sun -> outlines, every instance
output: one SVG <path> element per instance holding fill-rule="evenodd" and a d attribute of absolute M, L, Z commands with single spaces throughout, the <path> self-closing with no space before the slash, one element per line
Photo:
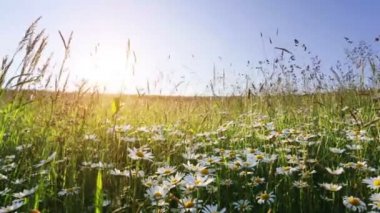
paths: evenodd
<path fill-rule="evenodd" d="M 141 81 L 134 73 L 137 65 L 135 63 L 129 56 L 127 58 L 126 49 L 123 45 L 111 44 L 97 44 L 89 54 L 78 54 L 74 55 L 69 59 L 71 60 L 69 69 L 74 74 L 75 78 L 84 80 L 90 84 L 95 85 L 99 88 L 104 89 L 108 92 L 114 93 L 121 92 L 126 89 L 130 90 L 138 85 L 136 84 Z"/>

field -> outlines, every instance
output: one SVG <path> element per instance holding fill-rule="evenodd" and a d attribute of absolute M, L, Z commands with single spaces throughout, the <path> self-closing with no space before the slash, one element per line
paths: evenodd
<path fill-rule="evenodd" d="M 346 89 L 305 94 L 260 94 L 225 97 L 175 97 L 108 95 L 82 87 L 77 92 L 67 92 L 57 84 L 64 81 L 65 72 L 61 70 L 55 81 L 55 89 L 47 91 L 28 88 L 31 83 L 44 85 L 51 78 L 41 72 L 35 77 L 36 56 L 42 52 L 38 45 L 30 46 L 33 42 L 21 42 L 19 47 L 28 49 L 20 74 L 8 80 L 11 89 L 6 85 L 5 77 L 9 60 L 2 63 L 0 114 L 0 212 L 210 212 L 359 212 L 380 210 L 380 180 L 379 103 L 373 98 L 377 92 L 372 89 Z M 42 37 L 33 37 L 33 27 L 24 40 L 41 42 Z"/>

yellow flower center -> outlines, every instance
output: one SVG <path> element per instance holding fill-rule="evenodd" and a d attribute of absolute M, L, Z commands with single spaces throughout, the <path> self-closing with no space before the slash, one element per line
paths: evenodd
<path fill-rule="evenodd" d="M 365 167 L 365 163 L 361 162 L 358 162 L 356 165 L 357 168 L 364 168 Z"/>
<path fill-rule="evenodd" d="M 263 193 L 260 195 L 260 199 L 264 200 L 268 200 L 270 198 L 269 194 L 265 193 Z"/>
<path fill-rule="evenodd" d="M 162 194 L 159 192 L 155 192 L 154 194 L 154 198 L 157 199 L 158 199 L 162 198 Z"/>
<path fill-rule="evenodd" d="M 351 195 L 348 199 L 348 201 L 351 205 L 355 206 L 359 206 L 360 204 L 360 200 L 359 199 L 352 196 Z"/>
<path fill-rule="evenodd" d="M 136 157 L 137 156 L 141 158 L 143 158 L 145 156 L 143 152 L 141 151 L 137 151 L 136 153 Z"/>
<path fill-rule="evenodd" d="M 290 171 L 291 167 L 287 166 L 286 166 L 282 168 L 284 169 L 282 170 L 286 171 Z"/>
<path fill-rule="evenodd" d="M 335 191 L 334 192 L 339 190 L 339 186 L 337 185 L 332 185 L 330 188 L 331 191 Z"/>
<path fill-rule="evenodd" d="M 173 178 L 173 180 L 172 178 L 170 182 L 173 184 L 175 184 L 179 183 L 180 180 L 175 178 Z"/>
<path fill-rule="evenodd" d="M 199 185 L 203 182 L 201 180 L 197 179 L 195 181 L 195 185 Z"/>
<path fill-rule="evenodd" d="M 207 175 L 209 174 L 209 170 L 207 168 L 203 168 L 200 172 L 202 173 L 200 174 Z"/>
<path fill-rule="evenodd" d="M 164 174 L 171 174 L 171 170 L 168 169 L 164 171 Z"/>
<path fill-rule="evenodd" d="M 256 158 L 259 160 L 265 159 L 264 158 L 264 156 L 259 154 L 255 156 L 257 157 Z"/>
<path fill-rule="evenodd" d="M 184 208 L 192 208 L 196 205 L 193 203 L 194 202 L 190 200 L 190 201 L 185 202 L 184 204 Z"/>
<path fill-rule="evenodd" d="M 380 179 L 376 179 L 373 181 L 373 185 L 376 187 L 380 187 Z"/>

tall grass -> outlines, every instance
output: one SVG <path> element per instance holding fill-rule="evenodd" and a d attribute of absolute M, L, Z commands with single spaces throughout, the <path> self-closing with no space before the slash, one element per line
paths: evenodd
<path fill-rule="evenodd" d="M 67 38 L 60 33 L 64 48 L 64 56 L 61 64 L 56 71 L 50 65 L 51 57 L 43 55 L 48 40 L 43 31 L 37 31 L 37 20 L 27 30 L 12 57 L 3 57 L 0 78 L 0 157 L 0 203 L 3 207 L 0 212 L 20 211 L 63 212 L 207 212 L 207 208 L 224 209 L 228 212 L 348 212 L 345 196 L 353 196 L 365 202 L 367 209 L 376 208 L 369 205 L 377 203 L 369 198 L 379 191 L 379 187 L 371 190 L 363 180 L 379 176 L 379 105 L 372 97 L 376 92 L 379 62 L 376 54 L 364 59 L 370 64 L 372 84 L 366 86 L 364 79 L 357 81 L 357 70 L 362 73 L 363 67 L 345 69 L 343 65 L 332 68 L 331 83 L 320 67 L 320 61 L 315 56 L 309 65 L 297 65 L 293 52 L 278 46 L 279 58 L 261 61 L 260 69 L 265 77 L 264 81 L 256 84 L 247 80 L 243 93 L 233 96 L 219 96 L 217 87 L 226 79 L 216 77 L 216 70 L 210 86 L 213 91 L 213 97 L 174 97 L 113 95 L 101 94 L 84 83 L 74 92 L 66 92 L 70 74 L 65 71 L 65 64 L 69 57 L 72 34 Z M 324 183 L 333 183 L 342 186 L 340 190 L 334 191 Z M 358 50 L 351 51 L 352 61 L 357 61 L 362 54 L 355 55 Z M 341 168 L 344 173 L 332 172 L 327 170 Z M 296 48 L 306 48 L 298 42 Z M 302 67 L 297 72 L 296 66 Z"/>

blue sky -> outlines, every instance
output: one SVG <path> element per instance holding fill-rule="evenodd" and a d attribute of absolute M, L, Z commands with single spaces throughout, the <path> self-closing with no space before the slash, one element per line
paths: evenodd
<path fill-rule="evenodd" d="M 217 74 L 225 73 L 228 85 L 241 80 L 240 73 L 248 74 L 253 78 L 260 78 L 255 71 L 246 67 L 248 59 L 253 63 L 274 53 L 273 46 L 292 48 L 294 37 L 306 44 L 313 54 L 318 54 L 323 62 L 323 68 L 327 70 L 338 59 L 344 57 L 344 49 L 348 45 L 342 37 L 346 36 L 355 41 L 365 40 L 371 43 L 380 33 L 377 23 L 380 18 L 380 2 L 375 0 L 358 1 L 354 0 L 335 1 L 327 0 L 310 1 L 298 0 L 279 1 L 271 0 L 262 1 L 240 0 L 203 0 L 181 1 L 177 0 L 155 1 L 141 0 L 137 1 L 107 0 L 78 1 L 74 0 L 59 1 L 43 0 L 15 0 L 2 2 L 0 10 L 0 56 L 12 53 L 28 25 L 39 16 L 43 17 L 39 25 L 40 29 L 45 28 L 49 36 L 49 51 L 54 52 L 58 61 L 62 46 L 57 30 L 61 30 L 65 34 L 74 31 L 71 59 L 69 65 L 72 75 L 72 83 L 86 78 L 91 83 L 106 87 L 109 92 L 121 91 L 131 93 L 135 92 L 137 88 L 146 92 L 146 86 L 149 81 L 151 93 L 178 94 L 206 94 L 210 91 L 206 87 L 212 78 L 214 65 Z M 128 38 L 137 57 L 134 74 L 132 74 L 131 61 L 126 62 L 126 50 Z M 94 48 L 99 43 L 98 53 L 94 57 Z M 307 61 L 309 56 L 305 55 L 298 59 Z M 270 45 L 268 41 L 270 36 L 274 43 Z M 179 83 L 178 90 L 173 89 Z M 276 35 L 277 28 L 280 34 Z M 260 37 L 261 32 L 264 36 Z"/>

